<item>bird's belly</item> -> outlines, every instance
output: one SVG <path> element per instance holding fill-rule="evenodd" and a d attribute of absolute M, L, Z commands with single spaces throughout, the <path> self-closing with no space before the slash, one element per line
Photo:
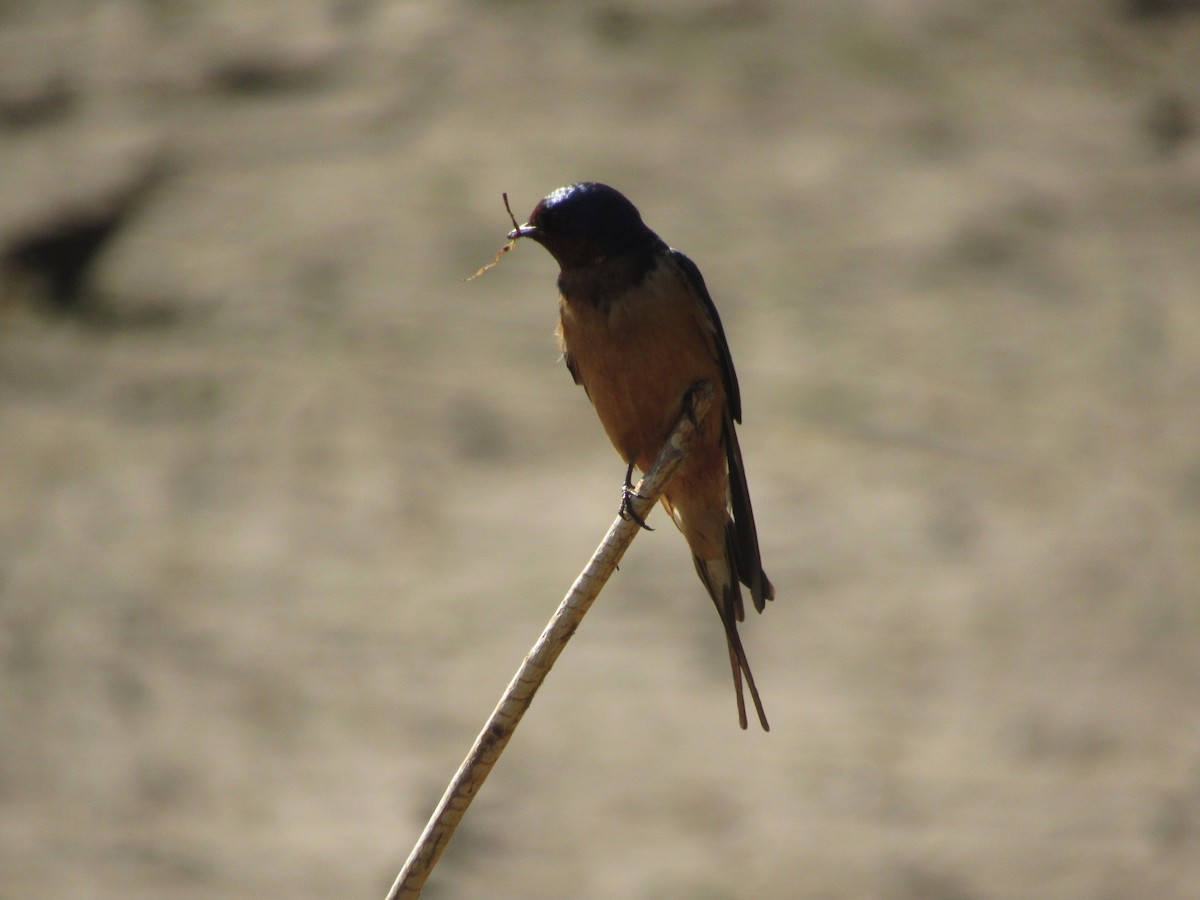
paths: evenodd
<path fill-rule="evenodd" d="M 696 318 L 688 307 L 690 297 L 676 297 L 670 292 L 643 289 L 612 301 L 606 307 L 564 299 L 561 305 L 560 337 L 564 348 L 593 404 L 607 434 L 621 456 L 646 471 L 665 442 L 682 409 L 682 399 L 691 386 L 701 380 L 708 380 L 723 394 L 719 368 L 709 350 Z M 721 395 L 714 407 L 719 409 L 724 399 Z"/>

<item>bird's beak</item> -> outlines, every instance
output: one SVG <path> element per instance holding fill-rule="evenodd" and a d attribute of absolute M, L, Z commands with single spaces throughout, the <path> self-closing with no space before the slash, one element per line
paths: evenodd
<path fill-rule="evenodd" d="M 514 230 L 509 232 L 507 236 L 508 240 L 515 240 L 519 238 L 526 237 L 536 240 L 540 239 L 541 233 L 537 227 L 527 224 L 525 224 Z"/>

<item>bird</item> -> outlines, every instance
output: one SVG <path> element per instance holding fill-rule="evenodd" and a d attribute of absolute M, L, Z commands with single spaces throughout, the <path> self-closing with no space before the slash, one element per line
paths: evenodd
<path fill-rule="evenodd" d="M 620 513 L 631 516 L 632 469 L 648 470 L 689 404 L 690 390 L 704 380 L 715 388 L 709 414 L 702 419 L 686 459 L 664 491 L 660 501 L 688 543 L 698 575 L 722 619 L 742 730 L 748 727 L 743 681 L 748 690 L 762 729 L 770 729 L 737 627 L 744 618 L 743 585 L 760 614 L 776 593 L 763 568 L 753 511 L 736 430 L 742 416 L 740 391 L 724 330 L 700 270 L 684 253 L 672 248 L 644 223 L 638 209 L 618 189 L 589 180 L 559 187 L 537 203 L 526 222 L 508 233 L 510 243 L 525 237 L 543 246 L 558 264 L 559 320 L 556 333 L 566 366 L 577 385 L 582 385 L 616 451 L 627 464 Z"/>

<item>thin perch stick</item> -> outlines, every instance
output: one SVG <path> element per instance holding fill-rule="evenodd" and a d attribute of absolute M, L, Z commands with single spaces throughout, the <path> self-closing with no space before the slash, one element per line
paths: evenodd
<path fill-rule="evenodd" d="M 553 664 L 623 556 L 639 529 L 633 515 L 617 518 L 514 676 L 446 791 L 387 896 L 387 900 L 411 900 L 417 898 L 470 803 L 494 765 Z M 644 518 L 685 457 L 689 444 L 713 397 L 713 386 L 703 381 L 692 390 L 690 409 L 685 411 L 651 469 L 641 481 L 632 500 L 633 512 Z"/>

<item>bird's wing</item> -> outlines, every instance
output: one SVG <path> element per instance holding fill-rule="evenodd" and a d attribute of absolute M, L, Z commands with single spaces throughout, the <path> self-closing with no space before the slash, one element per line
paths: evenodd
<path fill-rule="evenodd" d="M 701 302 L 705 320 L 706 331 L 711 341 L 714 355 L 719 365 L 726 395 L 730 414 L 735 422 L 741 423 L 741 407 L 740 394 L 736 375 L 728 345 L 718 313 L 698 267 L 682 252 L 672 249 L 670 253 L 671 258 L 686 278 L 689 288 Z"/>
<path fill-rule="evenodd" d="M 726 420 L 723 427 L 734 527 L 731 543 L 738 578 L 749 587 L 755 607 L 760 613 L 765 607 L 765 601 L 774 598 L 774 588 L 763 571 L 754 517 L 743 462 L 734 423 L 741 423 L 741 408 L 739 388 L 727 341 L 717 311 L 697 266 L 681 251 L 671 250 L 671 257 L 685 277 L 693 294 L 700 300 L 699 318 L 710 341 L 710 347 L 720 369 L 727 398 Z"/>

